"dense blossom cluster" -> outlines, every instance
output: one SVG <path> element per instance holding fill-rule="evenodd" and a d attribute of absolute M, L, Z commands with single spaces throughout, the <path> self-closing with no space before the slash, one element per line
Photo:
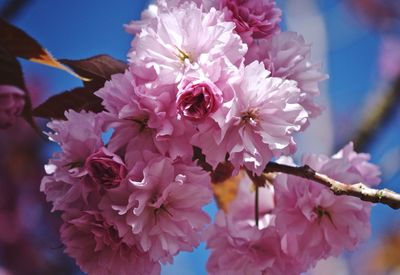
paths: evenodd
<path fill-rule="evenodd" d="M 210 274 L 294 274 L 306 270 L 318 260 L 354 247 L 368 235 L 368 221 L 370 205 L 354 198 L 336 197 L 322 186 L 287 175 L 277 175 L 273 185 L 260 190 L 260 226 L 255 226 L 252 184 L 248 177 L 243 177 L 238 195 L 227 211 L 218 213 L 215 224 L 206 228 L 211 219 L 202 209 L 212 198 L 210 173 L 202 169 L 193 154 L 193 147 L 200 148 L 212 169 L 225 160 L 231 162 L 237 175 L 243 167 L 255 175 L 261 175 L 268 162 L 279 157 L 293 154 L 296 150 L 294 135 L 307 127 L 310 119 L 321 112 L 313 98 L 319 93 L 318 83 L 326 78 L 319 65 L 310 62 L 310 47 L 297 33 L 281 32 L 279 24 L 281 12 L 272 0 L 208 0 L 191 2 L 179 0 L 164 1 L 160 0 L 143 13 L 142 20 L 131 22 L 125 29 L 135 35 L 128 57 L 129 67 L 124 74 L 116 74 L 95 94 L 102 99 L 105 111 L 98 113 L 68 111 L 65 121 L 54 120 L 48 125 L 53 131 L 48 136 L 61 146 L 62 151 L 55 153 L 46 168 L 48 175 L 42 181 L 41 189 L 53 204 L 53 210 L 63 211 L 64 224 L 61 229 L 61 237 L 68 254 L 75 258 L 81 269 L 90 274 L 159 274 L 160 264 L 172 263 L 173 257 L 181 251 L 192 251 L 204 237 L 213 251 L 207 267 Z M 356 154 L 349 145 L 332 158 L 321 156 L 307 156 L 303 162 L 335 178 L 351 183 L 362 181 L 371 184 L 377 183 L 378 169 L 367 162 L 367 156 Z M 104 133 L 111 133 L 106 139 Z"/>
<path fill-rule="evenodd" d="M 217 215 L 215 224 L 209 227 L 205 234 L 208 246 L 212 251 L 207 267 L 210 274 L 300 274 L 316 264 L 317 260 L 340 255 L 345 249 L 352 250 L 370 235 L 369 220 L 371 205 L 356 198 L 344 196 L 336 196 L 325 187 L 317 183 L 294 176 L 283 174 L 278 174 L 272 184 L 261 188 L 260 196 L 265 202 L 259 206 L 260 224 L 257 228 L 254 221 L 254 187 L 247 176 L 242 177 L 238 194 L 235 200 L 230 204 L 227 212 L 220 210 Z M 367 155 L 354 153 L 352 144 L 349 144 L 330 158 L 323 155 L 307 155 L 303 157 L 301 164 L 306 164 L 331 177 L 351 184 L 361 182 L 373 186 L 379 183 L 379 171 L 376 166 L 369 163 Z"/>

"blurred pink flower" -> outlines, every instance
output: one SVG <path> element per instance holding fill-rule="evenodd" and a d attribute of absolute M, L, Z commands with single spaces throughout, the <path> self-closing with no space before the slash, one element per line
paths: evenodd
<path fill-rule="evenodd" d="M 266 38 L 276 34 L 280 31 L 279 23 L 281 20 L 281 10 L 275 6 L 275 1 L 271 0 L 222 0 L 220 6 L 225 13 L 226 14 L 225 19 L 229 21 L 233 21 L 236 25 L 235 31 L 240 35 L 243 41 L 250 45 L 252 44 L 254 39 Z"/>
<path fill-rule="evenodd" d="M 65 222 L 60 230 L 62 240 L 66 247 L 66 253 L 73 257 L 82 270 L 90 275 L 106 275 L 113 274 L 128 275 L 133 274 L 142 275 L 153 274 L 155 275 L 160 273 L 160 267 L 159 263 L 151 261 L 148 255 L 136 247 L 136 241 L 124 232 L 120 232 L 114 224 L 106 219 L 100 212 L 94 211 L 75 211 L 63 213 L 63 218 Z"/>
<path fill-rule="evenodd" d="M 379 63 L 381 75 L 386 79 L 393 80 L 400 77 L 400 39 L 394 36 L 390 36 L 384 38 L 381 45 Z"/>
<path fill-rule="evenodd" d="M 25 104 L 25 95 L 24 91 L 19 88 L 15 86 L 9 85 L 0 85 L 0 128 L 7 128 L 12 126 L 16 121 L 17 117 L 21 115 Z"/>

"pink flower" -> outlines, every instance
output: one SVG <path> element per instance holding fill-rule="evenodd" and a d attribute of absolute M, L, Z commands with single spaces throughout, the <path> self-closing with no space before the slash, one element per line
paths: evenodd
<path fill-rule="evenodd" d="M 247 44 L 252 44 L 254 39 L 266 38 L 272 36 L 280 31 L 279 25 L 278 25 L 281 20 L 281 10 L 275 7 L 275 2 L 272 0 L 221 0 L 221 9 L 225 8 L 226 20 L 233 21 L 236 25 L 236 31 Z"/>
<path fill-rule="evenodd" d="M 131 70 L 127 70 L 124 74 L 114 75 L 111 80 L 107 82 L 103 88 L 95 93 L 103 99 L 103 104 L 106 108 L 107 128 L 112 128 L 114 131 L 107 147 L 112 151 L 123 150 L 128 150 L 126 155 L 128 158 L 131 154 L 127 148 L 137 148 L 137 150 L 148 150 L 164 154 L 168 154 L 173 158 L 186 155 L 192 153 L 192 148 L 188 140 L 194 130 L 194 126 L 191 123 L 177 120 L 176 97 L 177 89 L 176 85 L 163 85 L 155 88 L 147 87 L 146 84 L 140 85 L 135 84 L 136 75 L 131 74 Z M 128 164 L 132 162 L 126 158 L 125 160 Z"/>
<path fill-rule="evenodd" d="M 228 207 L 226 215 L 235 223 L 235 227 L 239 230 L 242 228 L 244 229 L 248 227 L 255 227 L 255 216 L 254 212 L 255 208 L 255 188 L 254 184 L 248 176 L 247 176 L 243 170 L 240 174 L 241 178 L 235 199 Z M 261 229 L 266 228 L 271 225 L 273 218 L 271 214 L 275 204 L 274 201 L 274 191 L 272 185 L 268 185 L 258 188 L 260 198 L 258 207 L 259 211 L 259 228 Z"/>
<path fill-rule="evenodd" d="M 180 89 L 177 96 L 177 106 L 178 112 L 183 118 L 195 121 L 200 121 L 207 117 L 218 109 L 222 102 L 222 93 L 216 85 L 207 79 L 196 79 L 190 80 L 185 78 L 180 85 Z"/>
<path fill-rule="evenodd" d="M 88 156 L 94 152 L 99 148 L 103 146 L 101 135 L 104 123 L 103 115 L 84 111 L 78 112 L 71 110 L 65 112 L 66 120 L 53 120 L 46 125 L 55 132 L 47 133 L 49 139 L 59 144 L 67 157 L 72 159 L 73 162 L 84 162 Z"/>
<path fill-rule="evenodd" d="M 133 20 L 128 24 L 124 25 L 125 31 L 131 34 L 135 35 L 139 33 L 145 27 L 151 24 L 152 20 L 156 20 L 160 13 L 167 12 L 171 9 L 180 7 L 182 5 L 187 5 L 186 1 L 187 2 L 194 3 L 198 8 L 202 8 L 203 11 L 209 11 L 212 7 L 217 8 L 217 0 L 157 0 L 155 4 L 151 4 L 147 9 L 142 12 L 140 20 Z"/>
<path fill-rule="evenodd" d="M 264 62 L 266 68 L 270 71 L 272 76 L 296 81 L 298 87 L 302 93 L 301 104 L 313 118 L 321 113 L 321 108 L 313 102 L 314 97 L 319 95 L 320 91 L 318 86 L 319 82 L 327 79 L 327 75 L 321 72 L 321 64 L 311 62 L 310 53 L 311 47 L 305 43 L 304 38 L 296 33 L 292 32 L 281 32 L 267 39 L 263 39 L 258 41 L 251 46 L 246 57 L 246 63 L 250 63 L 254 60 L 258 60 Z"/>
<path fill-rule="evenodd" d="M 172 257 L 180 251 L 190 251 L 199 244 L 200 238 L 199 233 L 209 221 L 209 217 L 201 208 L 211 200 L 211 193 L 209 185 L 210 181 L 209 175 L 194 164 L 177 161 L 173 162 L 171 159 L 154 155 L 148 155 L 147 165 L 143 171 L 142 180 L 131 179 L 130 196 L 123 198 L 119 195 L 111 198 L 113 202 L 113 209 L 118 210 L 119 215 L 126 215 L 127 222 L 133 233 L 137 235 L 141 249 L 149 253 L 151 260 L 165 262 L 172 262 Z"/>
<path fill-rule="evenodd" d="M 125 177 L 127 173 L 126 167 L 120 158 L 116 155 L 107 150 L 106 148 L 102 147 L 101 149 L 93 154 L 87 158 L 85 163 L 85 167 L 89 175 L 96 184 L 107 189 L 117 187 Z"/>
<path fill-rule="evenodd" d="M 103 99 L 102 103 L 105 107 L 107 111 L 105 115 L 106 124 L 106 128 L 112 128 L 114 131 L 107 147 L 112 151 L 124 149 L 131 143 L 140 144 L 142 149 L 153 150 L 155 146 L 153 141 L 154 131 L 149 128 L 148 123 L 150 115 L 154 112 L 144 108 L 142 108 L 137 95 L 140 88 L 135 82 L 135 78 L 128 69 L 124 74 L 116 74 L 112 76 L 111 80 L 106 82 L 103 88 L 97 91 L 96 95 Z"/>
<path fill-rule="evenodd" d="M 344 171 L 345 169 L 346 173 L 335 173 L 335 178 L 342 181 L 350 183 L 356 183 L 357 181 L 361 181 L 365 184 L 369 186 L 375 186 L 379 184 L 381 180 L 380 179 L 381 171 L 380 173 L 379 167 L 369 162 L 370 158 L 369 154 L 362 153 L 358 153 L 354 151 L 354 146 L 352 142 L 350 142 L 337 153 L 332 156 L 331 166 L 330 169 L 339 171 L 340 170 Z M 340 167 L 333 168 L 335 165 Z M 335 164 L 335 160 L 337 160 Z"/>
<path fill-rule="evenodd" d="M 230 105 L 229 111 L 222 115 L 217 113 L 212 117 L 222 117 L 216 123 L 200 128 L 198 133 L 192 138 L 192 143 L 202 149 L 206 157 L 206 161 L 214 167 L 220 162 L 225 160 L 225 155 L 229 153 L 229 159 L 238 170 L 242 164 L 255 173 L 260 174 L 267 163 L 274 156 L 293 153 L 295 149 L 295 144 L 293 140 L 293 134 L 301 129 L 301 126 L 307 122 L 308 114 L 298 102 L 300 96 L 300 92 L 293 81 L 284 80 L 280 78 L 269 77 L 269 73 L 261 63 L 254 62 L 241 70 L 241 81 L 233 84 L 236 96 L 232 101 L 228 102 L 227 106 Z"/>
<path fill-rule="evenodd" d="M 281 240 L 274 227 L 274 217 L 270 214 L 273 207 L 273 191 L 271 186 L 259 188 L 260 194 L 260 224 L 258 229 L 255 225 L 254 204 L 254 198 L 255 194 L 253 185 L 247 176 L 241 180 L 238 193 L 235 199 L 229 206 L 227 212 L 219 211 L 216 216 L 215 223 L 208 228 L 204 234 L 207 242 L 207 248 L 211 249 L 211 254 L 207 264 L 207 271 L 211 274 L 299 274 L 298 264 L 296 259 L 285 254 L 281 249 L 280 242 Z"/>
<path fill-rule="evenodd" d="M 287 254 L 298 257 L 301 262 L 305 264 L 303 271 L 314 265 L 320 259 L 332 256 L 337 256 L 345 250 L 352 250 L 370 235 L 370 226 L 369 222 L 371 205 L 356 198 L 347 196 L 337 196 L 324 186 L 314 182 L 297 177 L 282 174 L 277 176 L 274 183 L 276 198 L 276 207 L 273 213 L 276 215 L 276 227 L 282 238 L 282 248 Z M 302 164 L 306 164 L 320 172 L 338 180 L 351 184 L 363 181 L 367 183 L 376 183 L 377 179 L 363 173 L 369 173 L 370 169 L 358 169 L 366 166 L 364 162 L 361 166 L 359 160 L 365 158 L 365 155 L 358 156 L 352 151 L 351 144 L 331 158 L 324 156 L 312 155 L 304 157 Z"/>
<path fill-rule="evenodd" d="M 156 262 L 152 262 L 149 258 L 148 254 L 140 250 L 136 245 L 136 241 L 124 232 L 120 232 L 113 222 L 106 219 L 101 212 L 93 211 L 71 211 L 63 214 L 63 218 L 65 222 L 60 229 L 61 239 L 66 247 L 65 252 L 75 259 L 77 263 L 83 271 L 89 274 L 103 275 L 116 274 L 126 275 L 135 274 L 139 275 L 156 274 L 160 274 L 160 265 Z"/>
<path fill-rule="evenodd" d="M 19 88 L 15 86 L 9 85 L 0 85 L 0 128 L 7 128 L 12 126 L 15 122 L 17 117 L 21 115 L 25 104 L 25 95 L 24 91 Z"/>
<path fill-rule="evenodd" d="M 85 205 L 89 204 L 90 200 L 95 199 L 95 195 L 94 190 L 98 190 L 99 186 L 93 184 L 93 181 L 88 181 L 86 177 L 88 172 L 85 168 L 86 159 L 103 147 L 103 142 L 101 136 L 103 123 L 102 114 L 96 114 L 83 111 L 80 114 L 74 111 L 70 111 L 65 113 L 67 120 L 63 121 L 54 120 L 47 125 L 55 131 L 52 133 L 48 133 L 50 139 L 56 142 L 61 146 L 62 152 L 56 152 L 45 167 L 48 176 L 44 177 L 41 184 L 40 190 L 46 194 L 47 200 L 53 202 L 53 210 L 63 210 L 73 208 L 81 209 Z"/>
<path fill-rule="evenodd" d="M 231 64 L 240 64 L 247 49 L 238 35 L 233 33 L 234 24 L 229 22 L 225 22 L 222 13 L 213 9 L 205 13 L 193 3 L 186 3 L 178 8 L 174 8 L 166 9 L 159 13 L 157 18 L 145 27 L 142 30 L 135 38 L 132 43 L 132 49 L 129 55 L 130 62 L 136 66 L 141 67 L 154 68 L 158 75 L 158 79 L 153 82 L 153 86 L 168 84 L 176 84 L 180 81 L 187 70 L 193 68 L 201 68 L 208 65 L 211 62 L 224 57 L 228 59 Z"/>

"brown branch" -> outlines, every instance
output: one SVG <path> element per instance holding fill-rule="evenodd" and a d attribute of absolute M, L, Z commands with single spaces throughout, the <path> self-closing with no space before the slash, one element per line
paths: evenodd
<path fill-rule="evenodd" d="M 326 186 L 336 195 L 346 195 L 356 197 L 364 201 L 375 203 L 380 203 L 385 204 L 394 209 L 400 209 L 400 194 L 387 189 L 374 189 L 369 187 L 362 183 L 352 184 L 346 184 L 335 180 L 323 174 L 317 172 L 307 165 L 296 167 L 271 162 L 269 162 L 264 170 L 264 173 L 279 172 L 296 176 L 311 180 Z"/>
<path fill-rule="evenodd" d="M 398 108 L 400 101 L 400 75 L 394 82 L 391 87 L 376 103 L 373 109 L 369 111 L 367 116 L 362 120 L 360 127 L 354 135 L 355 136 L 349 140 L 354 140 L 355 151 L 362 151 L 369 146 L 369 145 L 374 139 L 377 133 L 379 133 L 378 129 L 384 125 L 395 113 L 396 108 Z"/>

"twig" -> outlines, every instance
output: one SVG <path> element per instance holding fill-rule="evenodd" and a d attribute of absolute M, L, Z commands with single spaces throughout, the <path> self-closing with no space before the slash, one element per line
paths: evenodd
<path fill-rule="evenodd" d="M 317 172 L 307 165 L 296 167 L 271 162 L 269 162 L 264 170 L 265 173 L 275 172 L 279 172 L 296 176 L 311 180 L 327 186 L 335 195 L 346 195 L 356 197 L 364 201 L 375 203 L 380 203 L 385 204 L 394 209 L 400 209 L 400 194 L 387 189 L 374 189 L 369 187 L 362 183 L 350 184 L 346 184 L 335 180 L 323 174 Z"/>
<path fill-rule="evenodd" d="M 257 229 L 259 226 L 259 187 L 256 183 L 255 188 L 255 222 Z"/>
<path fill-rule="evenodd" d="M 263 187 L 265 186 L 267 182 L 267 178 L 266 175 L 261 174 L 263 175 L 258 176 L 254 174 L 250 170 L 246 169 L 246 172 L 247 174 L 254 184 L 255 192 L 255 202 L 254 206 L 255 222 L 257 229 L 259 226 L 259 187 Z"/>

